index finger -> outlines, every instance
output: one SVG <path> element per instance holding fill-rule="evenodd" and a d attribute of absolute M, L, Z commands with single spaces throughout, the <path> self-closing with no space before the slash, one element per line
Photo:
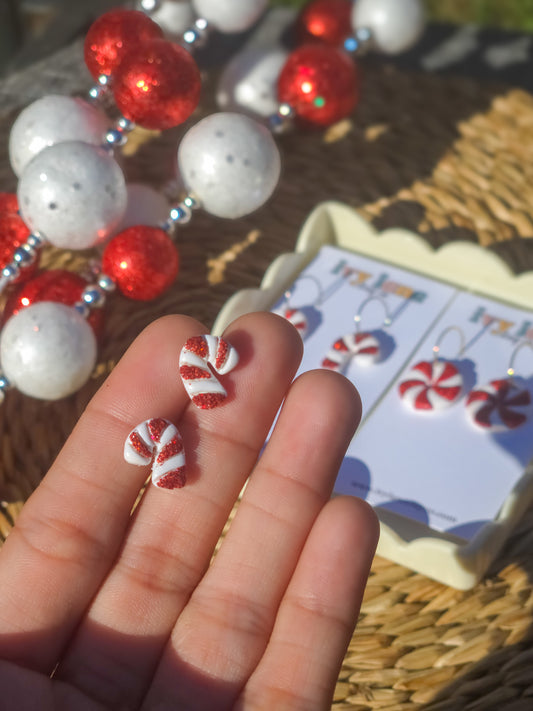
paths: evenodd
<path fill-rule="evenodd" d="M 177 373 L 177 358 L 180 346 L 191 336 L 205 333 L 205 328 L 198 322 L 185 316 L 169 316 L 154 322 L 139 336 L 91 402 L 44 480 L 26 504 L 0 555 L 0 577 L 11 580 L 0 611 L 0 657 L 42 671 L 51 671 L 62 649 L 114 560 L 129 522 L 131 510 L 146 477 L 146 469 L 129 466 L 123 459 L 124 441 L 131 430 L 148 416 L 155 414 L 172 420 L 179 418 L 189 401 Z"/>

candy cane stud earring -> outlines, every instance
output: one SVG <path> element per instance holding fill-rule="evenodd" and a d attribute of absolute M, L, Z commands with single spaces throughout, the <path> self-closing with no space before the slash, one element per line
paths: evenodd
<path fill-rule="evenodd" d="M 379 340 L 374 332 L 360 330 L 360 325 L 363 309 L 371 302 L 375 300 L 379 301 L 385 309 L 386 317 L 382 325 L 388 327 L 392 322 L 385 303 L 377 297 L 371 297 L 362 302 L 358 312 L 354 318 L 356 325 L 355 332 L 342 337 L 335 341 L 320 365 L 324 368 L 336 371 L 344 370 L 353 357 L 359 365 L 368 365 L 373 364 L 381 360 L 383 355 Z"/>
<path fill-rule="evenodd" d="M 465 350 L 465 342 L 463 332 L 458 327 L 452 326 L 447 328 L 442 332 L 433 349 L 434 356 L 433 361 L 420 361 L 408 372 L 406 376 L 399 384 L 399 392 L 402 399 L 411 407 L 416 410 L 425 411 L 441 410 L 451 406 L 460 398 L 463 390 L 463 378 L 458 369 L 454 364 L 440 357 L 440 344 L 449 332 L 455 331 L 459 334 L 461 341 L 461 346 L 457 356 L 462 356 Z"/>
<path fill-rule="evenodd" d="M 201 409 L 211 409 L 222 403 L 227 398 L 227 392 L 223 386 L 210 370 L 209 365 L 220 375 L 225 375 L 235 368 L 239 359 L 236 349 L 221 338 L 209 335 L 190 337 L 181 351 L 179 362 L 179 372 L 188 394 L 194 404 Z"/>
<path fill-rule="evenodd" d="M 151 476 L 153 484 L 160 488 L 170 490 L 183 487 L 186 483 L 185 460 L 182 438 L 177 428 L 170 422 L 163 418 L 152 418 L 141 423 L 129 434 L 124 447 L 124 458 L 128 463 L 140 466 L 151 464 Z"/>
<path fill-rule="evenodd" d="M 519 386 L 516 381 L 514 366 L 518 352 L 524 347 L 530 347 L 533 351 L 533 344 L 528 341 L 523 341 L 514 349 L 507 372 L 507 378 L 500 379 L 491 381 L 484 386 L 471 391 L 466 399 L 466 406 L 468 414 L 475 425 L 487 432 L 503 432 L 516 429 L 522 425 L 529 419 L 532 401 L 529 390 Z"/>

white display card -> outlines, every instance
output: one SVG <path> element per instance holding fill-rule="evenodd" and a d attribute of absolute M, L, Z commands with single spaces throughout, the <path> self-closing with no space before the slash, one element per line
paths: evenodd
<path fill-rule="evenodd" d="M 533 402 L 533 347 L 533 313 L 480 297 L 419 274 L 331 246 L 324 246 L 272 310 L 289 316 L 298 327 L 303 326 L 304 355 L 300 372 L 323 366 L 337 340 L 367 333 L 374 338 L 365 345 L 379 344 L 380 358 L 369 364 L 363 354 L 347 358 L 340 370 L 355 384 L 361 395 L 364 410 L 362 423 L 349 448 L 336 483 L 335 493 L 353 494 L 366 499 L 371 504 L 464 540 L 470 540 L 485 523 L 493 520 L 533 456 L 533 420 L 531 406 L 523 406 L 524 398 Z M 409 373 L 414 365 L 425 361 L 434 374 L 446 364 L 452 369 L 428 395 L 423 386 L 403 387 L 407 395 L 401 398 L 399 384 L 413 379 Z M 511 383 L 518 388 L 518 401 L 506 393 L 495 396 L 492 390 L 467 406 L 468 395 L 494 381 L 506 380 L 511 363 L 516 371 Z M 448 399 L 461 381 L 461 392 L 451 404 Z M 425 409 L 414 408 L 408 401 L 415 402 L 417 394 Z M 340 361 L 339 351 L 333 350 L 333 360 Z M 499 425 L 501 431 L 492 431 L 487 425 Z M 524 413 L 528 419 L 517 425 Z"/>

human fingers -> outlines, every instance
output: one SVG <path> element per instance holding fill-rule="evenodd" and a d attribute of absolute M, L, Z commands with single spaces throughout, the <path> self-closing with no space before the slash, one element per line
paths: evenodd
<path fill-rule="evenodd" d="M 178 620 L 143 708 L 185 708 L 189 710 L 210 708 L 229 709 L 264 653 L 280 604 L 313 524 L 330 495 L 338 469 L 360 417 L 360 400 L 353 386 L 343 377 L 327 371 L 316 371 L 302 375 L 291 387 L 270 440 L 249 481 L 235 519 L 218 555 Z"/>
<path fill-rule="evenodd" d="M 322 510 L 313 527 L 278 612 L 274 628 L 266 650 L 235 706 L 235 711 L 250 709 L 257 711 L 326 711 L 331 708 L 333 693 L 345 652 L 356 623 L 369 570 L 379 534 L 377 518 L 369 506 L 357 498 L 344 497 L 330 501 Z"/>
<path fill-rule="evenodd" d="M 234 503 L 256 460 L 281 403 L 292 380 L 301 356 L 301 340 L 294 328 L 283 319 L 264 313 L 243 317 L 232 325 L 224 337 L 240 354 L 240 363 L 232 373 L 230 396 L 223 406 L 207 411 L 190 406 L 178 422 L 186 450 L 189 484 L 173 496 L 152 486 L 146 493 L 133 521 L 115 565 L 93 602 L 62 662 L 57 675 L 111 707 L 135 707 L 144 694 L 176 620 L 208 566 L 213 550 Z"/>
<path fill-rule="evenodd" d="M 204 332 L 204 326 L 187 317 L 173 316 L 156 321 L 140 335 L 90 403 L 51 469 L 24 508 L 0 555 L 0 576 L 9 581 L 0 610 L 0 657 L 40 671 L 51 671 L 84 611 L 92 599 L 116 556 L 129 523 L 130 513 L 146 476 L 146 470 L 129 467 L 123 460 L 123 443 L 130 430 L 152 413 L 173 419 L 179 417 L 188 401 L 177 374 L 177 349 L 191 335 Z"/>

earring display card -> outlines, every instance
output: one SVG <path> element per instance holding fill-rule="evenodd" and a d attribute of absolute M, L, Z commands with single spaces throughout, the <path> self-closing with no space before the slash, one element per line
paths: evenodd
<path fill-rule="evenodd" d="M 493 254 L 471 243 L 452 243 L 434 252 L 419 236 L 397 229 L 379 235 L 351 209 L 333 202 L 316 207 L 302 230 L 294 253 L 281 256 L 269 267 L 260 289 L 238 292 L 223 309 L 213 329 L 218 334 L 234 318 L 247 311 L 270 309 L 292 320 L 304 339 L 304 355 L 300 372 L 324 366 L 339 371 L 354 382 L 361 395 L 364 410 L 362 423 L 348 450 L 336 482 L 335 493 L 361 496 L 375 507 L 381 522 L 380 554 L 457 588 L 468 589 L 480 579 L 518 518 L 533 499 L 533 273 L 517 277 Z"/>

